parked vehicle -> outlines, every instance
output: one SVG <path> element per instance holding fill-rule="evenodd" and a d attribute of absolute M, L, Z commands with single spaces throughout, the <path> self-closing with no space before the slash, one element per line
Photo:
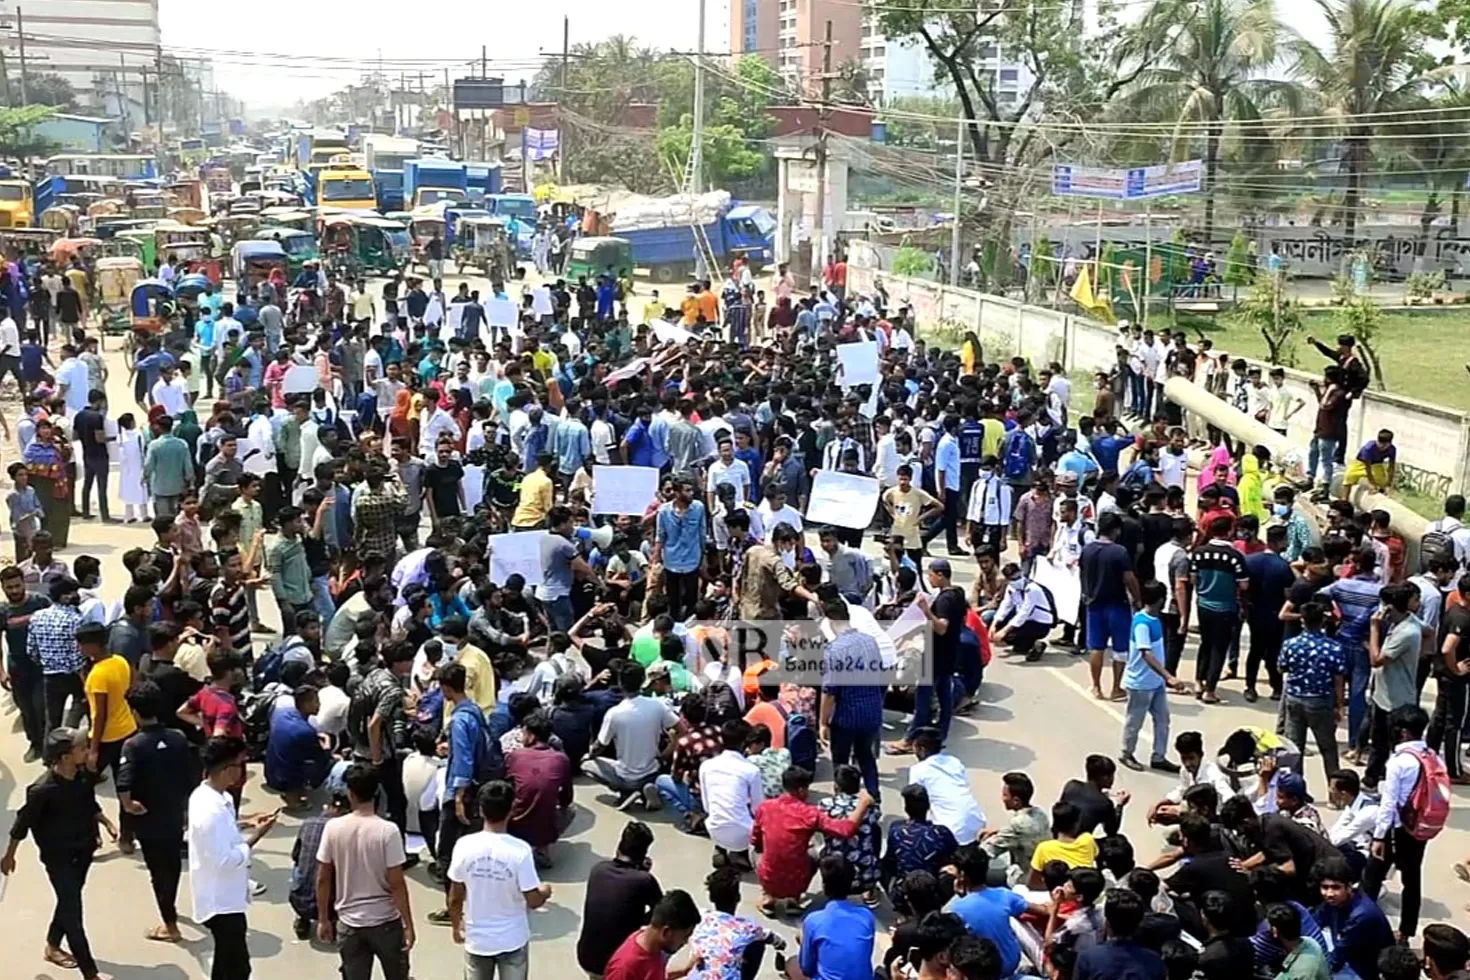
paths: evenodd
<path fill-rule="evenodd" d="M 231 261 L 233 276 L 236 285 L 238 302 L 243 303 L 248 296 L 252 294 L 260 283 L 267 280 L 274 269 L 278 269 L 285 275 L 288 268 L 287 256 L 279 242 L 271 241 L 248 241 L 237 243 L 232 250 Z"/>
<path fill-rule="evenodd" d="M 615 273 L 620 275 L 624 269 L 631 270 L 634 266 L 632 246 L 628 239 L 608 236 L 580 238 L 572 241 L 563 275 L 568 281 L 584 276 L 590 281 L 605 273 L 608 267 L 612 267 Z"/>
<path fill-rule="evenodd" d="M 175 299 L 172 288 L 158 279 L 147 279 L 137 282 L 132 288 L 130 298 L 130 307 L 132 315 L 132 329 L 156 333 L 160 332 L 166 323 Z"/>
<path fill-rule="evenodd" d="M 135 258 L 114 257 L 98 259 L 94 268 L 96 297 L 95 308 L 101 319 L 104 333 L 125 334 L 132 326 L 131 302 L 133 288 L 145 278 L 142 262 Z"/>
<path fill-rule="evenodd" d="M 286 254 L 288 263 L 288 279 L 293 280 L 302 270 L 306 262 L 319 260 L 320 256 L 317 236 L 313 233 L 292 228 L 272 227 L 260 229 L 250 237 L 257 240 L 267 240 L 279 242 Z"/>

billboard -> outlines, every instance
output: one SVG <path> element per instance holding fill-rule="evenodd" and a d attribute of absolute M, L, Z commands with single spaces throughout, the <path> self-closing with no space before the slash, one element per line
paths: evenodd
<path fill-rule="evenodd" d="M 1053 170 L 1052 193 L 1057 196 L 1131 201 L 1146 200 L 1178 194 L 1197 193 L 1202 188 L 1203 166 L 1199 159 L 1177 163 L 1135 168 L 1102 168 L 1057 164 Z"/>

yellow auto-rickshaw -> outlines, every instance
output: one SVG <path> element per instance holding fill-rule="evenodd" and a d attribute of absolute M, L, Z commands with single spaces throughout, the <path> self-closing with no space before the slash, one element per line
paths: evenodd
<path fill-rule="evenodd" d="M 95 264 L 96 300 L 96 309 L 102 320 L 104 333 L 125 334 L 130 330 L 132 322 L 131 309 L 131 299 L 134 286 L 144 278 L 144 269 L 141 261 L 135 258 L 100 258 Z"/>

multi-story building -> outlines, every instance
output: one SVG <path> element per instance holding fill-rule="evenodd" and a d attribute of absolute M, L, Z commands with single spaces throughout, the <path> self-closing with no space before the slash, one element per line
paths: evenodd
<path fill-rule="evenodd" d="M 161 42 L 158 0 L 12 0 L 0 6 L 0 43 L 17 97 L 22 45 L 17 26 L 23 27 L 25 60 L 28 72 L 58 74 L 72 85 L 82 105 L 115 112 L 120 103 L 142 105 L 145 68 L 151 70 L 157 62 Z"/>

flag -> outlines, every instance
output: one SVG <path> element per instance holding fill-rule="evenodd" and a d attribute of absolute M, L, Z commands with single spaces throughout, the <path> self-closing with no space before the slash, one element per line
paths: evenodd
<path fill-rule="evenodd" d="M 1080 268 L 1076 279 L 1070 293 L 1071 298 L 1085 311 L 1095 313 L 1100 313 L 1111 319 L 1111 306 L 1107 297 L 1095 294 L 1091 282 L 1088 265 L 1083 264 Z"/>

